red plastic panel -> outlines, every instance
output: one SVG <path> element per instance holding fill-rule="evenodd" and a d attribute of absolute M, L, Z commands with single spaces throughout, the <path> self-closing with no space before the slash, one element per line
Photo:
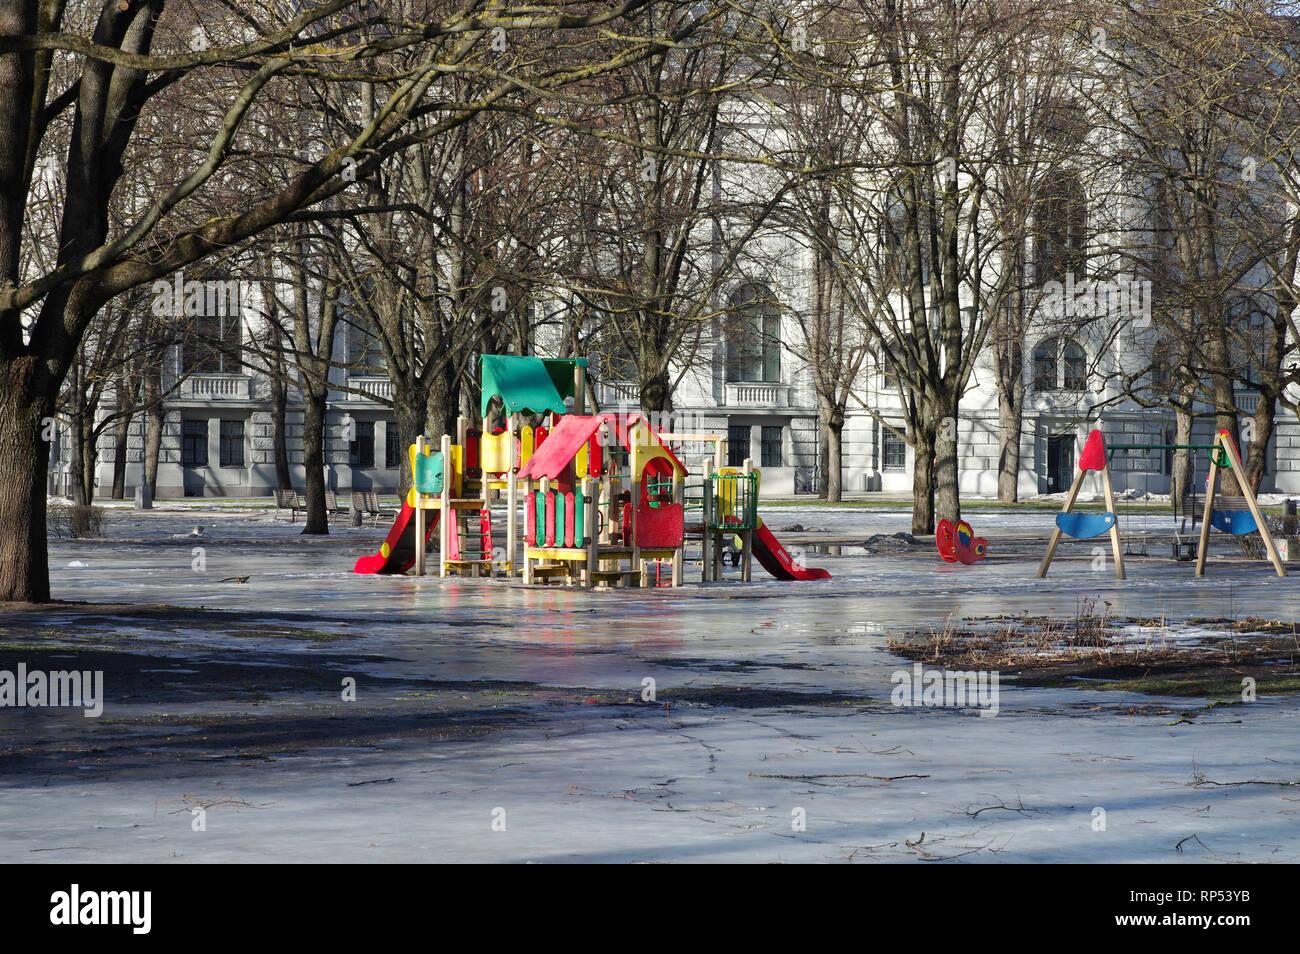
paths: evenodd
<path fill-rule="evenodd" d="M 1094 470 L 1099 472 L 1106 464 L 1106 454 L 1103 436 L 1100 430 L 1094 429 L 1089 434 L 1079 460 L 1079 470 L 1084 471 Z"/>
<path fill-rule="evenodd" d="M 564 546 L 569 547 L 574 547 L 575 499 L 575 495 L 571 492 L 564 494 Z"/>
<path fill-rule="evenodd" d="M 936 546 L 941 557 L 945 562 L 954 563 L 958 562 L 957 549 L 957 528 L 952 522 L 946 519 L 941 519 L 938 524 L 936 530 Z"/>
<path fill-rule="evenodd" d="M 536 492 L 531 492 L 526 495 L 524 509 L 525 525 L 524 530 L 525 542 L 531 546 L 535 546 L 537 537 L 536 530 Z"/>
<path fill-rule="evenodd" d="M 662 504 L 658 507 L 638 506 L 636 518 L 637 546 L 649 548 L 654 547 L 677 547 L 682 545 L 684 537 L 684 511 L 681 504 Z"/>
<path fill-rule="evenodd" d="M 480 433 L 478 429 L 468 428 L 464 449 L 464 472 L 470 476 L 479 476 L 479 443 Z"/>

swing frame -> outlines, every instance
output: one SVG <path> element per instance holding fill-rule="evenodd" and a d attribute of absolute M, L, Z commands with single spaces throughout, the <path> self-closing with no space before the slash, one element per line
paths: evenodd
<path fill-rule="evenodd" d="M 1256 524 L 1256 531 L 1260 536 L 1268 556 L 1278 576 L 1284 578 L 1287 574 L 1257 501 L 1253 489 L 1245 478 L 1245 469 L 1239 453 L 1229 432 L 1221 429 L 1217 434 L 1209 456 L 1210 467 L 1207 482 L 1203 518 L 1199 539 L 1195 577 L 1203 577 L 1208 554 L 1208 546 L 1221 459 L 1226 461 L 1223 469 L 1231 469 L 1236 472 L 1241 493 Z"/>
<path fill-rule="evenodd" d="M 1119 525 L 1119 517 L 1116 506 L 1116 500 L 1109 474 L 1109 454 L 1107 454 L 1102 465 L 1097 471 L 1103 488 L 1107 511 L 1115 516 L 1115 520 L 1107 532 L 1110 538 L 1117 579 L 1122 580 L 1126 579 Z M 1054 557 L 1056 550 L 1064 535 L 1062 528 L 1058 525 L 1054 529 L 1046 551 L 1036 574 L 1039 579 L 1045 577 Z M 1085 477 L 1089 471 L 1080 468 L 1077 472 L 1064 505 L 1060 513 L 1071 513 Z"/>

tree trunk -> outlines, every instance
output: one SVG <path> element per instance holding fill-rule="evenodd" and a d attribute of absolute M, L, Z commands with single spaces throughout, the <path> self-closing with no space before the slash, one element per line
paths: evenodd
<path fill-rule="evenodd" d="M 281 376 L 272 376 L 270 383 L 274 462 L 277 488 L 281 490 L 293 490 L 288 450 L 287 425 L 288 386 Z"/>
<path fill-rule="evenodd" d="M 94 410 L 91 409 L 81 415 L 81 467 L 80 478 L 82 486 L 81 501 L 88 505 L 93 504 L 95 489 L 95 479 L 98 462 L 97 437 L 94 426 Z"/>
<path fill-rule="evenodd" d="M 145 419 L 144 446 L 142 452 L 142 483 L 149 487 L 151 496 L 156 496 L 158 468 L 164 421 L 164 413 L 161 396 L 161 367 L 154 366 L 144 369 L 141 388 Z"/>
<path fill-rule="evenodd" d="M 917 430 L 914 436 L 913 492 L 914 496 L 912 533 L 919 536 L 932 535 L 935 531 L 935 468 L 934 464 L 937 436 L 931 424 Z"/>
<path fill-rule="evenodd" d="M 115 421 L 114 430 L 114 438 L 113 479 L 111 495 L 113 499 L 122 501 L 125 497 L 125 485 L 128 451 L 129 430 L 132 417 L 128 414 L 124 414 Z M 119 404 L 119 410 L 127 403 L 125 398 Z"/>
<path fill-rule="evenodd" d="M 444 434 L 456 435 L 456 421 L 459 414 L 459 385 L 457 369 L 448 363 L 434 385 L 429 389 L 423 423 L 428 438 L 436 444 Z"/>
<path fill-rule="evenodd" d="M 999 449 L 998 498 L 1000 502 L 1013 503 L 1018 502 L 1018 480 L 1021 457 L 1021 441 L 1023 421 L 1023 402 L 1000 388 L 999 393 Z"/>
<path fill-rule="evenodd" d="M 1185 448 L 1176 450 L 1174 454 L 1171 478 L 1171 499 L 1177 507 L 1181 508 L 1183 499 L 1190 493 L 1204 489 L 1191 487 L 1193 456 L 1196 452 Z M 1175 408 L 1175 436 L 1174 443 L 1183 445 L 1190 444 L 1192 440 L 1193 417 L 1185 404 Z"/>
<path fill-rule="evenodd" d="M 961 520 L 958 460 L 958 433 L 956 408 L 954 407 L 940 418 L 935 444 L 936 473 L 935 478 L 935 511 L 937 518 L 947 519 L 955 523 Z"/>
<path fill-rule="evenodd" d="M 70 494 L 74 505 L 86 505 L 83 477 L 84 467 L 84 444 L 82 436 L 84 414 L 78 407 L 70 416 L 69 440 L 70 444 L 69 472 Z M 72 391 L 75 395 L 75 386 Z"/>
<path fill-rule="evenodd" d="M 819 417 L 819 423 L 821 438 L 818 449 L 818 472 L 821 476 L 818 482 L 817 494 L 819 499 L 826 500 L 828 495 L 828 483 L 827 476 L 830 471 L 830 428 L 827 422 L 828 417 L 822 413 Z"/>
<path fill-rule="evenodd" d="M 1274 400 L 1271 395 L 1262 394 L 1253 419 L 1253 439 L 1243 462 L 1245 466 L 1247 479 L 1253 492 L 1258 492 L 1266 467 L 1268 445 L 1274 429 Z"/>
<path fill-rule="evenodd" d="M 306 521 L 302 534 L 329 534 L 328 517 L 325 508 L 325 424 L 327 392 L 322 389 L 313 394 L 314 388 L 304 385 L 304 407 L 303 444 L 305 475 L 305 495 L 307 507 Z"/>
<path fill-rule="evenodd" d="M 826 501 L 839 503 L 842 499 L 842 451 L 844 422 L 842 413 L 836 418 L 832 418 L 827 427 L 827 468 L 825 473 Z"/>
<path fill-rule="evenodd" d="M 158 470 L 165 419 L 163 408 L 160 403 L 151 405 L 146 414 L 146 432 L 144 454 L 144 482 L 149 488 L 151 496 L 156 496 Z"/>
<path fill-rule="evenodd" d="M 1219 317 L 1214 304 L 1199 304 L 1196 312 L 1201 328 L 1214 328 L 1206 343 L 1206 355 L 1210 370 L 1211 386 L 1215 408 L 1215 435 L 1222 430 L 1228 431 L 1236 445 L 1240 448 L 1236 401 L 1228 347 L 1221 324 L 1217 328 L 1215 322 Z M 1239 495 L 1241 491 L 1236 474 L 1230 469 L 1221 469 L 1219 476 L 1219 492 L 1225 495 Z"/>
<path fill-rule="evenodd" d="M 36 359 L 24 358 L 7 363 L 4 378 L 0 383 L 0 485 L 6 489 L 0 496 L 0 602 L 48 602 L 50 598 L 46 533 L 46 476 L 51 445 L 42 439 L 42 419 L 54 416 L 53 402 L 39 395 L 31 379 L 37 372 Z"/>
<path fill-rule="evenodd" d="M 1024 356 L 1020 322 L 1008 320 L 1002 330 L 1005 339 L 995 342 L 994 354 L 999 406 L 998 498 L 1000 502 L 1013 503 L 1018 502 L 1018 482 L 1020 466 L 1024 400 Z M 1012 314 L 1019 314 L 1021 303 L 1017 294 Z"/>
<path fill-rule="evenodd" d="M 671 393 L 669 370 L 665 368 L 639 382 L 640 390 L 640 403 L 642 411 L 656 420 L 655 415 L 668 410 Z"/>
<path fill-rule="evenodd" d="M 428 410 L 428 392 L 418 388 L 402 387 L 394 382 L 394 416 L 401 448 L 399 471 L 399 490 L 404 500 L 413 482 L 409 456 L 407 450 L 423 432 Z"/>
<path fill-rule="evenodd" d="M 1228 431 L 1237 447 L 1240 448 L 1239 432 L 1232 379 L 1226 375 L 1213 374 L 1213 388 L 1216 406 L 1215 423 L 1215 434 L 1222 430 Z M 1242 492 L 1235 472 L 1231 469 L 1221 469 L 1219 477 L 1219 492 L 1225 495 L 1236 496 Z"/>
<path fill-rule="evenodd" d="M 843 405 L 824 395 L 819 395 L 819 413 L 822 423 L 823 441 L 822 452 L 822 486 L 818 495 L 829 502 L 840 502 L 842 498 L 842 453 L 843 431 L 845 420 L 845 409 Z"/>

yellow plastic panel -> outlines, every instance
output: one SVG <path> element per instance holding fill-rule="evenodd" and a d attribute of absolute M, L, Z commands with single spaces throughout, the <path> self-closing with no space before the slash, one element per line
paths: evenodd
<path fill-rule="evenodd" d="M 511 436 L 507 431 L 497 435 L 483 435 L 480 442 L 480 466 L 485 474 L 499 474 L 504 473 L 510 468 L 510 446 Z"/>

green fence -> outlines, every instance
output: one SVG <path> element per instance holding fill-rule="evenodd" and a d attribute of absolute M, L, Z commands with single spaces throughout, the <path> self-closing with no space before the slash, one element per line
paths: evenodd
<path fill-rule="evenodd" d="M 712 503 L 708 526 L 715 530 L 754 530 L 757 525 L 758 474 L 715 474 L 708 479 L 711 489 L 710 496 Z"/>

